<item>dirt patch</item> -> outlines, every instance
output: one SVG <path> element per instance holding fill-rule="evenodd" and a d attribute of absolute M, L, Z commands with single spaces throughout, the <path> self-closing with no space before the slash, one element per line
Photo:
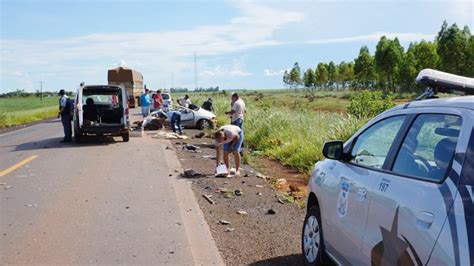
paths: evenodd
<path fill-rule="evenodd" d="M 226 264 L 231 265 L 251 264 L 256 265 L 300 265 L 304 264 L 301 252 L 300 236 L 306 211 L 294 203 L 288 203 L 282 193 L 288 194 L 297 193 L 304 195 L 307 178 L 270 160 L 254 156 L 250 158 L 252 164 L 266 171 L 258 172 L 248 165 L 243 165 L 240 176 L 228 178 L 214 178 L 215 160 L 211 157 L 215 156 L 212 139 L 204 137 L 184 140 L 172 140 L 173 147 L 167 147 L 174 149 L 184 169 L 191 169 L 200 174 L 194 178 L 190 178 L 193 182 L 193 189 L 210 228 L 219 250 Z M 200 132 L 196 130 L 186 130 L 186 134 L 191 137 Z M 280 180 L 279 190 L 273 186 L 278 179 L 285 179 L 286 183 Z M 190 150 L 185 146 L 191 144 L 198 148 L 194 150 Z M 205 195 L 216 204 L 211 204 L 204 196 Z M 294 192 L 289 186 L 300 189 Z"/>

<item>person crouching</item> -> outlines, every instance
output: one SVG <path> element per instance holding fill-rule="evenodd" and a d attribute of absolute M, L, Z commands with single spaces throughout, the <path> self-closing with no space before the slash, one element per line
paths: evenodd
<path fill-rule="evenodd" d="M 223 158 L 227 169 L 227 174 L 230 175 L 229 168 L 229 153 L 232 152 L 234 156 L 236 175 L 240 175 L 240 164 L 241 158 L 240 151 L 244 136 L 243 130 L 237 126 L 233 125 L 224 125 L 217 130 L 214 134 L 215 139 L 216 159 L 216 168 L 220 162 L 220 158 L 221 150 L 224 150 Z"/>

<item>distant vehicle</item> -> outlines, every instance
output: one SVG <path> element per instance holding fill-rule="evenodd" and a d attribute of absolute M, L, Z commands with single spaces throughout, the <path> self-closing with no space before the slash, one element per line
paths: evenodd
<path fill-rule="evenodd" d="M 196 128 L 201 130 L 203 129 L 210 128 L 212 129 L 216 127 L 217 123 L 215 114 L 211 112 L 196 106 L 192 104 L 192 108 L 178 107 L 175 109 L 181 113 L 181 126 L 185 128 Z M 159 110 L 150 114 L 153 115 L 158 116 L 158 113 L 162 113 L 166 116 L 167 111 L 163 110 Z M 169 118 L 167 118 L 167 119 L 169 123 Z"/>
<path fill-rule="evenodd" d="M 89 85 L 82 86 L 78 89 L 75 100 L 75 108 L 73 119 L 75 142 L 80 143 L 83 137 L 87 135 L 100 135 L 121 136 L 125 142 L 129 141 L 129 131 L 130 127 L 129 120 L 129 112 L 126 89 L 120 86 L 104 85 Z"/>
<path fill-rule="evenodd" d="M 321 265 L 327 257 L 341 265 L 474 265 L 474 96 L 455 97 L 436 99 L 435 93 L 455 91 L 470 95 L 474 94 L 474 79 L 426 69 L 418 75 L 417 82 L 431 86 L 419 100 L 395 107 L 380 114 L 370 121 L 345 143 L 341 141 L 331 141 L 324 144 L 322 153 L 327 159 L 316 163 L 308 187 L 307 210 L 302 233 L 302 251 L 307 265 Z"/>
<path fill-rule="evenodd" d="M 128 103 L 131 109 L 140 105 L 140 97 L 144 89 L 143 79 L 143 75 L 138 71 L 131 69 L 127 67 L 123 66 L 108 70 L 108 85 L 113 85 L 122 86 L 126 89 L 128 97 Z"/>
<path fill-rule="evenodd" d="M 167 111 L 168 110 L 172 107 L 173 101 L 173 100 L 170 94 L 165 92 L 162 92 L 161 95 L 162 95 L 163 103 L 163 110 Z"/>

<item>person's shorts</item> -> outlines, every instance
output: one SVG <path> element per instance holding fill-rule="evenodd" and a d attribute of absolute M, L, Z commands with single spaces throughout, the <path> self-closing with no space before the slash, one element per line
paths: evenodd
<path fill-rule="evenodd" d="M 150 113 L 150 107 L 141 107 L 142 115 L 144 117 L 148 116 Z"/>
<path fill-rule="evenodd" d="M 239 118 L 233 121 L 232 122 L 231 124 L 237 126 L 242 129 L 243 123 L 243 119 L 241 118 Z"/>
<path fill-rule="evenodd" d="M 240 152 L 244 137 L 244 134 L 242 129 L 239 135 L 239 141 L 236 142 L 238 143 L 233 144 L 232 149 L 233 152 Z M 223 146 L 223 150 L 227 152 L 228 152 L 230 147 L 230 143 L 225 143 Z"/>

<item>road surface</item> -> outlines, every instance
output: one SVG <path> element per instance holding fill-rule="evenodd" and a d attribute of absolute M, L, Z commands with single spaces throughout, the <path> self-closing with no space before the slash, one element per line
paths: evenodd
<path fill-rule="evenodd" d="M 130 264 L 219 265 L 223 263 L 188 182 L 177 177 L 182 170 L 174 151 L 166 148 L 169 144 L 168 140 L 155 139 L 148 136 L 132 138 L 126 144 L 121 138 L 87 139 L 84 144 L 59 143 L 63 135 L 60 120 L 53 120 L 0 135 L 0 264 Z"/>

